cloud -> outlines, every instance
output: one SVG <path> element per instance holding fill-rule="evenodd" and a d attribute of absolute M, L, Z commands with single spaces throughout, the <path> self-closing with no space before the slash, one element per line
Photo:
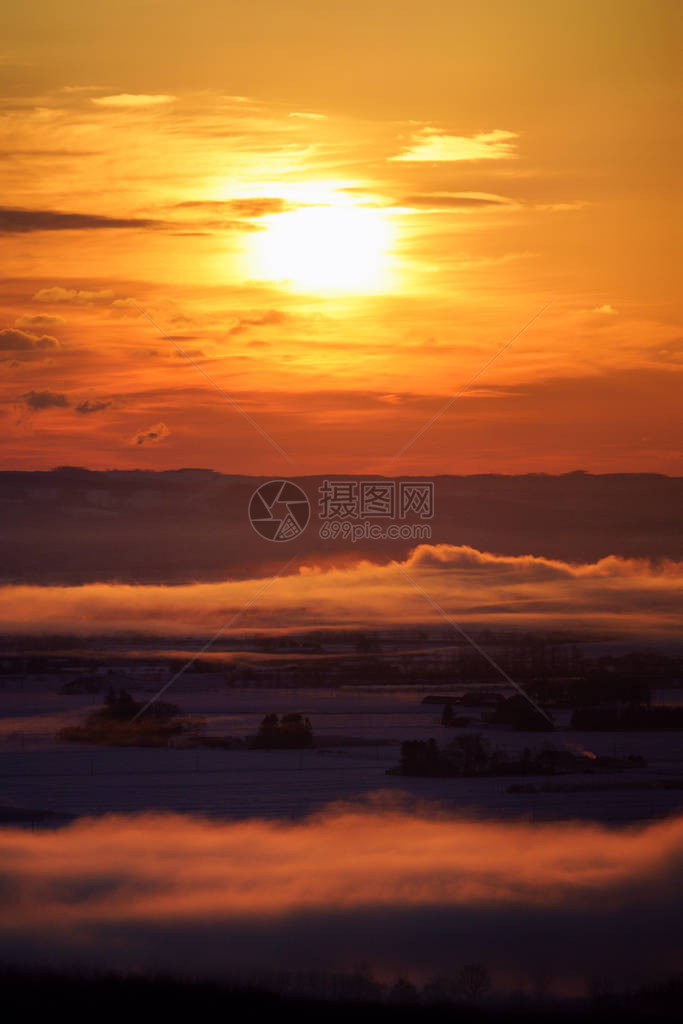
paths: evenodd
<path fill-rule="evenodd" d="M 559 212 L 557 213 L 579 211 L 590 205 L 587 201 L 581 200 L 572 200 L 574 201 L 546 203 L 534 203 L 533 209 L 540 212 Z"/>
<path fill-rule="evenodd" d="M 414 194 L 404 197 L 396 205 L 403 207 L 431 210 L 460 209 L 507 206 L 514 205 L 513 201 L 505 197 L 484 193 L 437 193 Z"/>
<path fill-rule="evenodd" d="M 158 444 L 170 435 L 170 430 L 162 421 L 146 429 L 139 430 L 131 439 L 130 444 L 137 446 L 141 446 L 147 444 Z"/>
<path fill-rule="evenodd" d="M 172 349 L 169 353 L 171 359 L 204 359 L 212 357 L 206 349 L 194 346 L 192 347 L 184 347 L 180 349 Z"/>
<path fill-rule="evenodd" d="M 365 561 L 344 568 L 322 569 L 312 564 L 279 579 L 268 589 L 268 594 L 236 622 L 235 628 L 275 629 L 285 621 L 290 629 L 325 627 L 357 628 L 443 621 L 406 577 L 405 572 L 442 608 L 458 622 L 525 628 L 562 628 L 652 634 L 679 633 L 683 622 L 679 596 L 683 581 L 683 563 L 665 562 L 655 565 L 646 560 L 610 556 L 593 563 L 572 563 L 533 556 L 502 556 L 463 546 L 420 544 L 403 562 L 383 564 Z M 265 581 L 245 579 L 232 581 L 171 586 L 93 583 L 78 587 L 0 586 L 0 630 L 7 632 L 73 630 L 89 633 L 145 629 L 153 633 L 192 633 L 199 635 L 214 632 L 248 605 Z M 157 443 L 169 434 L 163 423 L 136 434 L 131 444 Z"/>
<path fill-rule="evenodd" d="M 658 344 L 650 348 L 650 353 L 651 357 L 655 362 L 664 363 L 669 363 L 673 365 L 680 365 L 683 361 L 683 337 L 672 338 L 669 342 L 662 344 Z"/>
<path fill-rule="evenodd" d="M 204 211 L 209 211 L 214 213 L 227 212 L 244 218 L 256 218 L 268 215 L 291 211 L 300 208 L 302 204 L 294 203 L 280 197 L 252 197 L 221 200 L 196 200 L 186 201 L 175 205 L 173 209 L 184 209 Z"/>
<path fill-rule="evenodd" d="M 35 338 L 34 336 L 23 331 L 8 328 L 0 330 L 0 351 L 23 351 L 33 349 Z"/>
<path fill-rule="evenodd" d="M 106 410 L 112 406 L 112 402 L 108 400 L 86 399 L 78 403 L 74 408 L 75 412 L 82 415 L 87 415 Z"/>
<path fill-rule="evenodd" d="M 57 339 L 49 335 L 38 335 L 18 329 L 7 328 L 0 330 L 0 352 L 12 352 L 15 358 L 22 358 L 21 353 L 25 357 L 36 352 L 56 351 L 60 347 Z"/>
<path fill-rule="evenodd" d="M 266 312 L 249 317 L 249 316 L 238 319 L 237 323 L 228 331 L 228 335 L 234 336 L 243 333 L 251 327 L 279 325 L 283 324 L 288 318 L 284 312 L 272 309 Z"/>
<path fill-rule="evenodd" d="M 308 969 L 350 970 L 363 961 L 385 976 L 405 971 L 416 977 L 453 974 L 462 963 L 483 962 L 500 989 L 533 983 L 540 976 L 557 992 L 581 992 L 596 970 L 628 986 L 677 971 L 683 951 L 678 910 L 683 894 L 683 818 L 625 830 L 575 823 L 540 825 L 473 822 L 449 817 L 435 809 L 411 807 L 394 794 L 376 794 L 364 805 L 338 805 L 300 823 L 285 821 L 212 822 L 178 815 L 153 814 L 85 820 L 47 834 L 7 828 L 0 830 L 0 878 L 4 902 L 0 934 L 0 957 L 6 961 L 221 976 Z M 647 935 L 646 943 L 633 942 L 633 935 Z"/>
<path fill-rule="evenodd" d="M 58 327 L 63 326 L 67 323 L 60 315 L 36 314 L 34 315 L 23 315 L 15 320 L 16 327 Z"/>
<path fill-rule="evenodd" d="M 510 159 L 517 155 L 514 140 L 518 138 L 517 133 L 503 130 L 495 130 L 471 136 L 455 136 L 431 127 L 425 127 L 414 136 L 412 145 L 399 154 L 388 158 L 392 161 L 421 162 L 448 162 Z"/>
<path fill-rule="evenodd" d="M 289 201 L 283 198 L 266 196 L 216 200 L 190 200 L 174 205 L 171 209 L 185 214 L 198 215 L 189 220 L 183 220 L 178 226 L 211 230 L 254 232 L 264 230 L 260 219 L 270 215 L 294 211 L 310 204 Z M 209 213 L 211 218 L 207 219 Z"/>
<path fill-rule="evenodd" d="M 176 97 L 168 94 L 136 94 L 123 93 L 99 97 L 92 97 L 90 102 L 102 107 L 120 108 L 143 107 L 154 107 L 164 105 L 173 102 Z"/>
<path fill-rule="evenodd" d="M 139 218 L 118 218 L 95 214 L 88 214 L 47 210 L 36 210 L 17 208 L 0 207 L 0 234 L 21 234 L 35 232 L 73 230 L 89 230 L 156 227 L 157 222 L 149 219 Z"/>
<path fill-rule="evenodd" d="M 68 85 L 62 87 L 60 91 L 66 93 L 76 93 L 99 92 L 109 92 L 112 87 L 104 85 Z"/>
<path fill-rule="evenodd" d="M 55 286 L 50 288 L 41 289 L 34 294 L 33 299 L 40 302 L 58 304 L 91 305 L 111 302 L 114 298 L 114 292 L 107 289 L 94 291 L 88 290 L 66 289 L 60 286 Z"/>
<path fill-rule="evenodd" d="M 134 298 L 121 298 L 112 302 L 109 317 L 121 319 L 123 318 L 134 319 L 144 317 L 144 313 L 137 302 Z"/>
<path fill-rule="evenodd" d="M 51 391 L 47 389 L 39 391 L 32 390 L 20 396 L 22 401 L 28 410 L 32 412 L 36 412 L 51 408 L 64 408 L 69 406 L 69 402 L 65 394 Z"/>

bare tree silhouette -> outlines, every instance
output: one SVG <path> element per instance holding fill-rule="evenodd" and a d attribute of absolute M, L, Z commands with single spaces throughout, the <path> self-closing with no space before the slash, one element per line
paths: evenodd
<path fill-rule="evenodd" d="M 457 978 L 458 988 L 466 998 L 476 1000 L 490 990 L 491 986 L 491 980 L 489 972 L 485 965 L 478 963 L 464 965 L 460 970 Z"/>

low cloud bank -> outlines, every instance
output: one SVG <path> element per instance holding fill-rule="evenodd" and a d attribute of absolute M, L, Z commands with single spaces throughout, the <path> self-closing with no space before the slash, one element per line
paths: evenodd
<path fill-rule="evenodd" d="M 176 586 L 100 583 L 74 587 L 0 586 L 0 629 L 9 632 L 76 631 L 86 633 L 117 631 L 212 634 L 238 615 L 235 629 L 295 629 L 316 627 L 366 627 L 434 621 L 440 617 L 409 581 L 414 580 L 439 606 L 460 622 L 544 628 L 576 627 L 659 634 L 678 633 L 683 623 L 683 563 L 607 557 L 594 563 L 576 564 L 533 556 L 502 556 L 454 545 L 420 545 L 401 563 L 360 562 L 352 567 L 325 569 L 306 565 L 264 587 L 267 580 L 244 580 Z"/>
<path fill-rule="evenodd" d="M 0 830 L 4 914 L 0 926 L 0 958 L 14 963 L 161 971 L 226 977 L 294 970 L 352 970 L 364 962 L 381 975 L 454 975 L 463 963 L 482 962 L 502 989 L 542 982 L 557 991 L 582 991 L 591 976 L 608 976 L 615 984 L 630 985 L 680 970 L 683 947 L 679 916 L 683 887 L 683 817 L 624 831 L 577 823 L 544 825 L 482 823 L 455 819 L 378 794 L 366 806 L 336 806 L 302 823 L 252 821 L 220 824 L 171 814 L 84 820 L 52 833 Z"/>

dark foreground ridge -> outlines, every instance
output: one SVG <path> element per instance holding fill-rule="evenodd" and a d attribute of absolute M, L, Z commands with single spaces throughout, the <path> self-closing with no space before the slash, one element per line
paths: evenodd
<path fill-rule="evenodd" d="M 573 1021 L 580 1022 L 606 1021 L 635 1022 L 677 1020 L 683 994 L 683 977 L 625 995 L 598 992 L 576 999 L 555 999 L 542 996 L 519 995 L 500 998 L 440 1000 L 400 979 L 394 986 L 383 987 L 363 976 L 312 975 L 282 978 L 282 984 L 300 991 L 278 992 L 265 987 L 234 985 L 204 980 L 181 980 L 165 976 L 42 972 L 0 967 L 4 1014 L 7 1020 L 64 1019 L 71 1022 L 168 1019 L 195 1020 L 291 1020 L 305 1024 L 357 1021 L 387 1024 L 394 1021 L 436 1024 L 443 1022 Z M 318 988 L 317 994 L 299 994 L 304 989 Z"/>

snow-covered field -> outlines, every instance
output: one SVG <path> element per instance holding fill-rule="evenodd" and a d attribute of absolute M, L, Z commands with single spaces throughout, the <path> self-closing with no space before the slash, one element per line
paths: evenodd
<path fill-rule="evenodd" d="M 385 770 L 398 762 L 400 741 L 433 737 L 442 744 L 459 732 L 440 726 L 441 707 L 420 704 L 425 692 L 384 692 L 279 690 L 198 688 L 193 680 L 182 680 L 166 695 L 178 703 L 184 712 L 206 716 L 209 734 L 243 737 L 254 733 L 264 713 L 297 710 L 310 716 L 317 742 L 329 736 L 329 746 L 303 751 L 131 749 L 81 746 L 55 740 L 56 729 L 79 722 L 101 702 L 101 696 L 66 696 L 29 683 L 23 691 L 0 694 L 0 807 L 52 812 L 72 816 L 158 809 L 233 819 L 249 817 L 302 817 L 335 801 L 359 799 L 382 790 L 440 804 L 444 809 L 469 816 L 545 820 L 582 818 L 618 823 L 669 815 L 683 809 L 683 788 L 655 789 L 643 787 L 655 780 L 683 781 L 683 746 L 680 733 L 578 733 L 562 727 L 550 735 L 516 732 L 485 726 L 481 730 L 492 743 L 512 751 L 548 743 L 573 750 L 620 756 L 636 753 L 647 758 L 646 772 L 572 776 L 571 782 L 602 787 L 593 791 L 553 793 L 507 793 L 511 782 L 570 782 L 569 776 L 544 779 L 411 779 L 387 775 Z M 344 746 L 351 737 L 363 740 L 365 745 Z M 563 726 L 569 716 L 561 714 L 555 718 Z M 142 689 L 133 694 L 139 700 L 147 694 Z"/>

